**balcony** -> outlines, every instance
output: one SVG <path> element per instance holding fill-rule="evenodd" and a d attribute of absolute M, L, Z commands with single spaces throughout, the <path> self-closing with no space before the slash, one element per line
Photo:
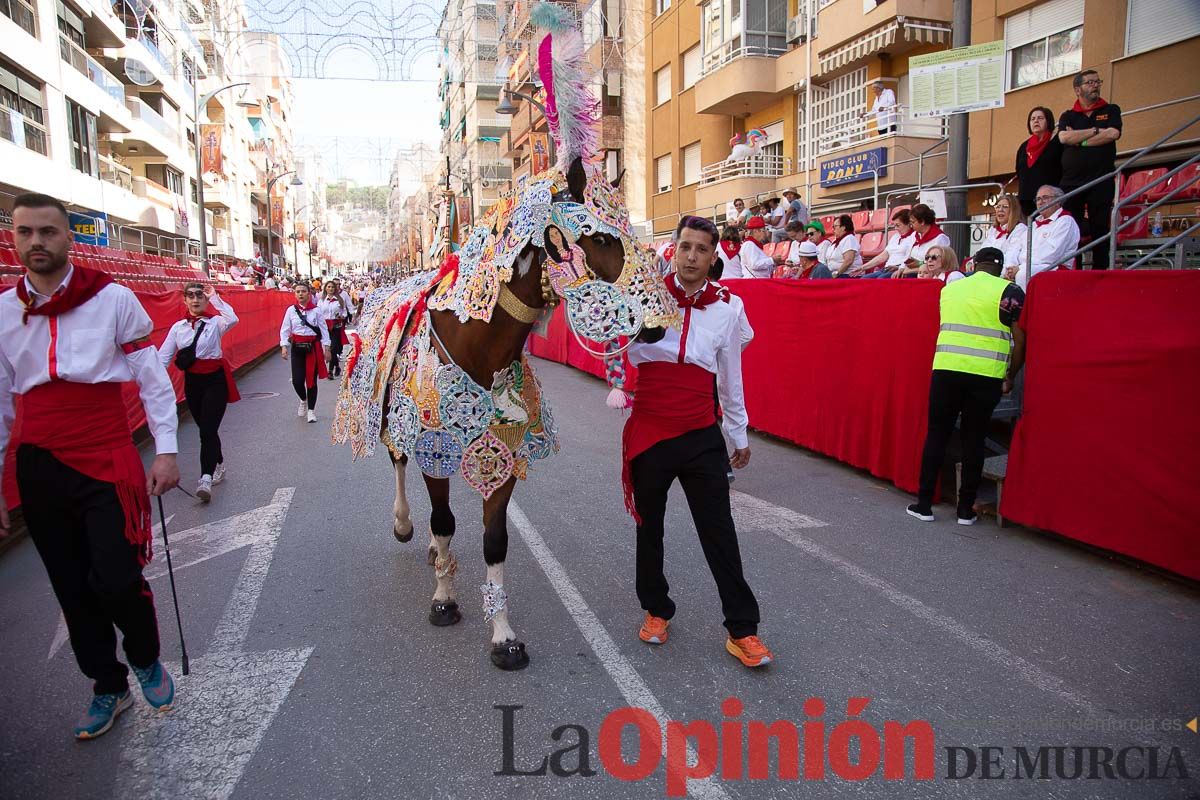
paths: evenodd
<path fill-rule="evenodd" d="M 705 54 L 705 66 L 694 90 L 696 113 L 728 115 L 743 117 L 767 107 L 781 96 L 776 90 L 776 62 L 778 53 L 744 48 L 732 49 L 727 44 L 717 51 Z"/>
<path fill-rule="evenodd" d="M 131 170 L 108 156 L 100 155 L 99 164 L 100 180 L 129 192 L 133 192 L 133 174 Z"/>
<path fill-rule="evenodd" d="M 88 56 L 86 64 L 87 68 L 86 73 L 91 81 L 117 103 L 123 105 L 125 100 L 125 86 L 94 59 Z"/>
<path fill-rule="evenodd" d="M 88 55 L 85 50 L 65 34 L 59 32 L 59 46 L 61 58 L 82 74 L 88 74 Z"/>
<path fill-rule="evenodd" d="M 908 106 L 897 105 L 892 116 L 884 120 L 884 128 L 893 127 L 898 130 L 880 136 L 878 119 L 872 114 L 864 118 L 857 114 L 847 115 L 824 127 L 817 139 L 817 152 L 822 155 L 852 147 L 865 141 L 879 141 L 890 136 L 909 137 L 923 139 L 939 139 L 948 135 L 948 118 L 908 119 Z"/>
<path fill-rule="evenodd" d="M 144 122 L 152 129 L 163 137 L 172 145 L 178 145 L 178 131 L 174 128 L 156 111 L 139 98 L 135 97 L 127 97 L 126 103 L 134 118 Z"/>
<path fill-rule="evenodd" d="M 703 208 L 725 203 L 735 197 L 751 197 L 774 190 L 779 178 L 791 171 L 791 160 L 784 155 L 762 154 L 751 158 L 735 161 L 723 161 L 707 165 L 701 168 L 700 184 L 696 191 L 695 200 L 696 207 Z"/>
<path fill-rule="evenodd" d="M 818 36 L 814 43 L 820 52 L 821 72 L 828 73 L 827 60 L 830 54 L 846 47 L 869 43 L 863 38 L 874 34 L 879 27 L 897 23 L 904 28 L 904 34 L 887 49 L 892 55 L 922 44 L 916 32 L 929 23 L 946 23 L 946 28 L 953 18 L 953 0 L 884 0 L 864 13 L 862 0 L 834 0 L 822 5 L 818 13 Z M 912 46 L 904 47 L 904 43 L 910 41 Z"/>

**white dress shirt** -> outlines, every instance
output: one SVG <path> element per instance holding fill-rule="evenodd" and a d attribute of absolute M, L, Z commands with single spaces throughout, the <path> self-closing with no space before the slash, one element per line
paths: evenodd
<path fill-rule="evenodd" d="M 15 414 L 13 398 L 55 378 L 79 383 L 136 382 L 158 455 L 178 453 L 176 393 L 153 345 L 126 354 L 121 346 L 146 338 L 154 331 L 152 321 L 130 288 L 112 282 L 82 305 L 57 316 L 52 330 L 49 317 L 31 315 L 23 325 L 24 310 L 15 290 L 0 294 L 0 455 L 6 451 Z M 51 298 L 36 292 L 25 278 L 26 287 L 38 307 Z M 58 290 L 67 286 L 75 270 L 71 267 Z M 54 354 L 52 379 L 49 354 Z"/>
<path fill-rule="evenodd" d="M 209 300 L 210 305 L 218 312 L 218 316 L 204 318 L 205 325 L 199 336 L 196 349 L 196 359 L 219 359 L 223 357 L 220 338 L 239 321 L 235 311 L 218 295 L 213 295 Z M 184 319 L 176 322 L 168 332 L 163 344 L 159 351 L 159 358 L 164 367 L 170 365 L 178 351 L 190 345 L 196 335 L 199 320 Z"/>
<path fill-rule="evenodd" d="M 717 255 L 723 264 L 722 279 L 733 278 L 743 278 L 744 274 L 740 255 L 736 254 L 732 256 L 727 255 L 722 247 L 718 246 Z"/>
<path fill-rule="evenodd" d="M 739 252 L 739 257 L 742 265 L 743 277 L 770 278 L 774 270 L 775 263 L 772 257 L 767 255 L 756 241 L 747 240 L 743 243 Z"/>
<path fill-rule="evenodd" d="M 998 232 L 995 226 L 988 228 L 985 234 L 981 247 L 993 247 L 1001 250 L 1005 255 L 1004 265 L 1009 266 L 1018 263 L 1016 259 L 1024 248 L 1024 243 L 1027 237 L 1027 226 L 1022 222 L 1018 222 L 1006 232 L 1002 234 Z"/>
<path fill-rule="evenodd" d="M 318 306 L 325 320 L 343 320 L 352 312 L 353 307 L 349 300 L 343 296 L 342 300 L 345 304 L 344 308 L 339 302 L 338 298 L 328 299 L 323 299 L 318 302 Z"/>
<path fill-rule="evenodd" d="M 717 376 L 718 394 L 723 412 L 722 427 L 736 449 L 748 447 L 747 427 L 748 420 L 744 399 L 741 365 L 741 351 L 754 336 L 740 300 L 735 296 L 728 302 L 718 301 L 703 308 L 685 308 L 687 335 L 684 363 L 694 364 Z M 628 349 L 629 362 L 634 366 L 653 361 L 679 363 L 681 344 L 681 332 L 669 327 L 663 338 L 654 344 L 636 343 Z M 667 280 L 677 280 L 673 275 Z"/>
<path fill-rule="evenodd" d="M 1057 268 L 1065 258 L 1078 248 L 1080 236 L 1078 224 L 1072 216 L 1059 207 L 1042 225 L 1035 222 L 1033 234 L 1032 275 Z M 1022 236 L 1014 239 L 1012 252 L 1006 251 L 1006 266 L 1010 261 L 1017 267 L 1016 282 L 1023 291 L 1027 288 L 1029 261 L 1025 251 L 1028 235 L 1026 231 Z"/>
<path fill-rule="evenodd" d="M 835 275 L 844 270 L 842 267 L 845 255 L 851 252 L 855 253 L 851 262 L 844 272 L 849 272 L 861 269 L 863 262 L 859 240 L 855 234 L 847 234 L 834 244 L 830 253 L 830 261 L 826 264 Z"/>
<path fill-rule="evenodd" d="M 875 116 L 878 130 L 880 131 L 897 123 L 897 116 L 894 108 L 897 104 L 895 92 L 891 88 L 885 88 L 876 98 L 871 109 Z"/>
<path fill-rule="evenodd" d="M 901 237 L 898 231 L 893 231 L 886 245 L 888 257 L 884 268 L 895 269 L 903 266 L 909 257 L 916 238 L 915 233 L 911 231 L 907 236 Z"/>
<path fill-rule="evenodd" d="M 289 306 L 283 317 L 280 330 L 280 347 L 287 347 L 290 343 L 290 336 L 312 336 L 316 335 L 313 329 L 305 325 L 301 320 L 299 307 L 294 304 Z M 304 318 L 315 328 L 319 331 L 322 346 L 330 346 L 329 332 L 325 322 L 325 318 L 319 306 L 315 306 L 304 312 Z"/>

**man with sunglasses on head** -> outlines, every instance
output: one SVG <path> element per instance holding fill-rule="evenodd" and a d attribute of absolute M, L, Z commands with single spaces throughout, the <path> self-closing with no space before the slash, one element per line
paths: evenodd
<path fill-rule="evenodd" d="M 1085 70 L 1074 77 L 1073 84 L 1076 100 L 1074 105 L 1060 116 L 1058 137 L 1063 146 L 1061 188 L 1067 193 L 1113 171 L 1117 150 L 1116 142 L 1122 135 L 1121 108 L 1104 100 L 1100 93 L 1103 82 L 1095 70 Z M 1066 201 L 1065 206 L 1084 232 L 1094 240 L 1109 233 L 1114 195 L 1114 181 L 1106 180 Z M 1109 269 L 1110 242 L 1106 241 L 1091 250 L 1093 269 Z"/>
<path fill-rule="evenodd" d="M 93 682 L 93 699 L 73 729 L 76 739 L 92 739 L 110 730 L 117 716 L 133 704 L 126 665 L 116 658 L 117 628 L 123 634 L 123 650 L 151 708 L 169 710 L 175 693 L 173 681 L 158 659 L 160 646 L 153 594 L 142 572 L 151 558 L 151 500 L 178 485 L 176 394 L 149 338 L 154 326 L 133 292 L 103 272 L 70 263 L 71 235 L 66 208 L 55 198 L 38 193 L 16 196 L 12 212 L 15 246 L 26 272 L 13 290 L 0 295 L 0 455 L 15 444 L 16 479 L 24 519 L 60 604 L 78 666 Z M 157 454 L 147 474 L 132 438 L 121 383 L 136 382 Z M 7 535 L 10 524 L 7 501 L 0 494 L 0 535 Z"/>

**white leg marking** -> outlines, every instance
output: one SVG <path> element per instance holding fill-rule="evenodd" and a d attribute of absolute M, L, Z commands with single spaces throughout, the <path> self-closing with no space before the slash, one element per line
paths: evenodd
<path fill-rule="evenodd" d="M 516 639 L 516 635 L 508 621 L 507 607 L 495 615 L 491 620 L 492 630 L 491 643 L 495 644 Z M 486 567 L 487 581 L 503 588 L 504 584 L 504 563 Z"/>
<path fill-rule="evenodd" d="M 436 576 L 437 565 L 435 564 L 436 589 L 433 598 L 433 602 L 441 602 L 456 599 L 453 574 L 449 574 L 444 577 Z M 435 549 L 439 560 L 451 558 L 449 547 L 451 537 L 443 537 L 431 536 L 432 545 Z"/>

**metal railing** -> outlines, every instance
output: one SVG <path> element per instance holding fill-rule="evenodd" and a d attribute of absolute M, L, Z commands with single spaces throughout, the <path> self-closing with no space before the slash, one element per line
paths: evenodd
<path fill-rule="evenodd" d="M 744 58 L 756 57 L 767 58 L 775 58 L 787 52 L 788 47 L 771 47 L 735 46 L 732 39 L 723 43 L 713 50 L 703 54 L 701 77 L 705 77 L 732 62 Z M 783 32 L 777 34 L 782 36 Z"/>
<path fill-rule="evenodd" d="M 790 161 L 787 156 L 770 154 L 762 154 L 745 159 L 718 162 L 704 166 L 701 170 L 700 183 L 703 186 L 737 178 L 779 178 L 785 174 Z"/>
<path fill-rule="evenodd" d="M 1189 166 L 1200 161 L 1200 153 L 1142 187 L 1138 192 L 1127 197 L 1121 198 L 1121 177 L 1124 172 L 1151 153 L 1161 148 L 1176 136 L 1200 122 L 1200 114 L 1194 116 L 1154 142 L 1142 148 L 1114 170 L 1066 193 L 1055 201 L 1054 207 L 1065 207 L 1067 201 L 1109 181 L 1114 183 L 1114 199 L 1108 232 L 1094 239 L 1063 258 L 1061 263 L 1071 263 L 1102 244 L 1109 245 L 1110 262 L 1116 254 L 1114 245 L 1121 230 L 1140 221 L 1155 209 L 1173 199 L 1177 194 L 1198 181 L 1193 179 L 1181 185 L 1175 185 L 1160 199 L 1133 216 L 1121 221 L 1120 216 L 1121 209 L 1134 203 L 1135 198 L 1162 184 Z M 1174 244 L 1200 230 L 1200 221 L 1163 242 L 1149 253 L 1136 260 L 1128 269 L 1135 269 L 1161 253 Z M 1026 288 L 1033 275 L 1033 234 L 1037 212 L 1026 217 L 1027 231 L 1025 258 Z M 1168 105 L 1187 100 L 1183 98 L 1163 105 Z"/>
<path fill-rule="evenodd" d="M 881 126 L 874 113 L 868 112 L 869 116 L 856 115 L 836 127 L 827 130 L 818 136 L 817 141 L 818 148 L 823 152 L 827 152 L 854 146 L 864 141 L 880 139 L 891 135 L 945 139 L 948 134 L 948 117 L 912 120 L 905 117 L 906 106 L 898 105 L 888 109 L 888 117 Z M 880 134 L 880 128 L 893 129 Z"/>
<path fill-rule="evenodd" d="M 129 97 L 127 101 L 127 105 L 134 117 L 147 123 L 150 127 L 173 143 L 177 143 L 177 133 L 165 119 L 165 118 L 139 98 Z"/>
<path fill-rule="evenodd" d="M 130 169 L 118 163 L 110 157 L 101 155 L 99 159 L 99 175 L 101 180 L 130 192 L 133 192 L 133 174 Z"/>
<path fill-rule="evenodd" d="M 118 103 L 124 104 L 125 98 L 124 85 L 119 81 L 92 57 L 88 55 L 86 63 L 86 73 L 91 81 Z"/>

